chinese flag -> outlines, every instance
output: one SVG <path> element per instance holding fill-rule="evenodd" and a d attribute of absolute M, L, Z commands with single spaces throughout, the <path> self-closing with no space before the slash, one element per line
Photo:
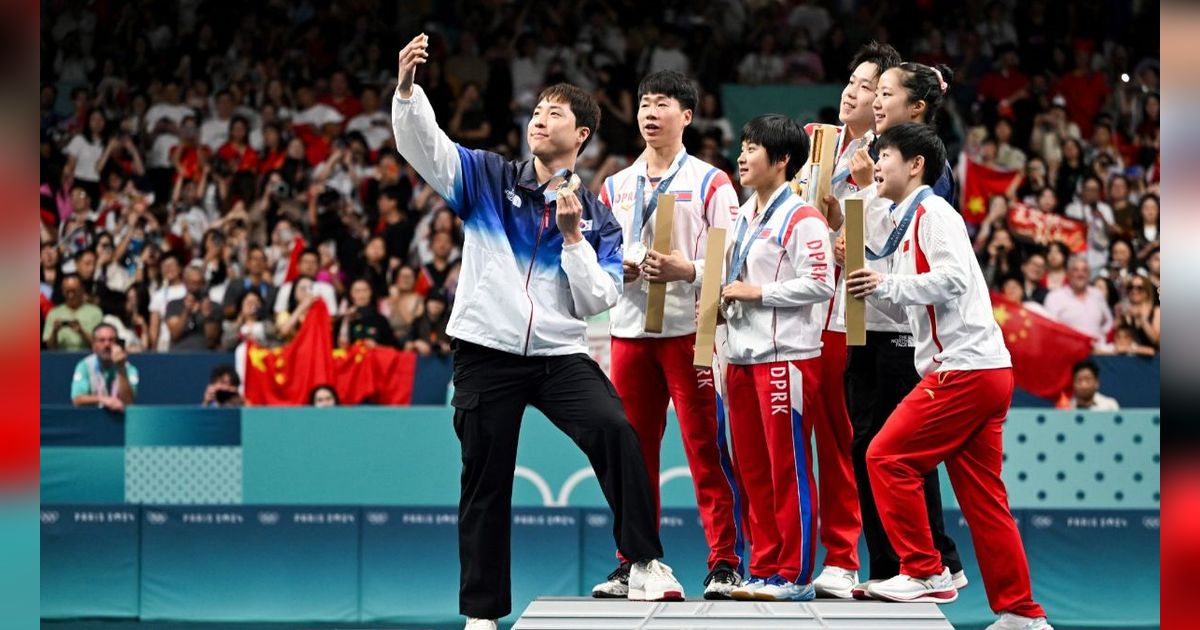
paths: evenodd
<path fill-rule="evenodd" d="M 366 402 L 382 405 L 406 405 L 411 404 L 416 365 L 416 353 L 401 351 L 385 346 L 369 347 L 360 340 L 347 348 L 333 350 L 335 378 L 335 386 L 342 404 L 357 404 Z"/>
<path fill-rule="evenodd" d="M 1007 300 L 1001 294 L 993 292 L 991 297 L 995 319 L 1000 326 L 1008 349 L 1012 357 L 1015 385 L 1037 396 L 1056 401 L 1072 388 L 1072 368 L 1075 363 L 1089 356 L 1092 349 L 1092 339 L 1076 330 Z"/>
<path fill-rule="evenodd" d="M 975 225 L 981 224 L 987 215 L 989 198 L 996 195 L 1005 196 L 1013 182 L 1020 177 L 1020 172 L 992 168 L 971 160 L 964 155 L 966 165 L 963 184 L 962 205 L 961 211 L 964 219 L 967 223 Z"/>
<path fill-rule="evenodd" d="M 323 300 L 317 299 L 312 305 L 296 337 L 286 346 L 279 348 L 266 348 L 247 341 L 244 372 L 244 393 L 247 403 L 254 405 L 307 405 L 310 391 L 319 384 L 334 384 L 334 363 L 332 353 L 332 325 L 330 315 Z"/>

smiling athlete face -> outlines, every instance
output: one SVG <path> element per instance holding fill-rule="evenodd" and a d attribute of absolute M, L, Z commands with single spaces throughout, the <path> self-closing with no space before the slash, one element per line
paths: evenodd
<path fill-rule="evenodd" d="M 587 131 L 576 126 L 576 118 L 568 103 L 543 99 L 535 108 L 527 127 L 527 140 L 532 154 L 545 162 L 565 153 L 575 153 L 586 137 Z"/>
<path fill-rule="evenodd" d="M 882 74 L 878 82 L 875 99 L 872 103 L 876 133 L 881 134 L 890 127 L 918 120 L 919 116 L 918 105 L 923 106 L 923 102 L 909 104 L 909 94 L 902 84 L 902 71 L 898 68 L 892 68 Z"/>
<path fill-rule="evenodd" d="M 839 119 L 844 124 L 859 128 L 872 128 L 874 124 L 874 114 L 872 106 L 876 96 L 876 86 L 878 79 L 878 66 L 872 62 L 863 62 L 857 66 L 851 75 L 842 93 L 839 111 Z"/>

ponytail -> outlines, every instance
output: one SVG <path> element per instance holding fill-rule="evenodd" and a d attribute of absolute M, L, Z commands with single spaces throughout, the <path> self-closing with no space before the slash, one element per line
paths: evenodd
<path fill-rule="evenodd" d="M 925 117 L 926 124 L 934 124 L 944 102 L 950 85 L 954 77 L 954 71 L 945 64 L 938 64 L 936 68 L 914 62 L 905 62 L 896 67 L 903 72 L 901 83 L 908 93 L 908 103 L 913 104 L 920 101 L 926 102 Z"/>

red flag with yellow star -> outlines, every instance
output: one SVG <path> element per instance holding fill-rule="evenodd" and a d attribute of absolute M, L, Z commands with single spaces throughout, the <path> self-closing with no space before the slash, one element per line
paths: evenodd
<path fill-rule="evenodd" d="M 306 405 L 312 388 L 324 384 L 334 385 L 334 364 L 332 354 L 332 322 L 324 300 L 317 299 L 313 303 L 294 339 L 284 347 L 266 348 L 247 341 L 245 354 L 244 381 L 244 397 L 249 405 Z"/>
<path fill-rule="evenodd" d="M 999 293 L 993 292 L 991 296 L 994 316 L 1001 329 L 1012 359 L 1015 382 L 1018 387 L 1045 399 L 1057 400 L 1072 387 L 1072 368 L 1075 363 L 1089 356 L 1092 349 L 1092 338 L 1024 306 L 1007 300 Z"/>
<path fill-rule="evenodd" d="M 361 340 L 345 348 L 333 349 L 334 380 L 341 404 L 358 404 L 366 402 L 382 405 L 411 405 L 413 385 L 416 369 L 416 353 L 397 350 L 386 346 L 370 346 Z"/>
<path fill-rule="evenodd" d="M 987 217 L 989 199 L 995 195 L 1006 196 L 1011 185 L 1021 176 L 1021 172 L 992 168 L 964 157 L 966 161 L 963 180 L 962 208 L 961 212 L 965 222 L 976 225 L 982 223 Z"/>

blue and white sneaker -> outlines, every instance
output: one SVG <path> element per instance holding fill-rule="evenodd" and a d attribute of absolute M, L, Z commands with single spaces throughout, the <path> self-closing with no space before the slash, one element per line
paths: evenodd
<path fill-rule="evenodd" d="M 754 593 L 755 599 L 761 601 L 809 601 L 815 598 L 815 589 L 812 583 L 804 584 L 797 584 L 786 579 L 779 575 L 774 575 L 766 580 L 765 584 Z"/>
<path fill-rule="evenodd" d="M 765 578 L 752 576 L 730 592 L 730 598 L 740 601 L 754 601 L 756 592 L 767 584 Z"/>

